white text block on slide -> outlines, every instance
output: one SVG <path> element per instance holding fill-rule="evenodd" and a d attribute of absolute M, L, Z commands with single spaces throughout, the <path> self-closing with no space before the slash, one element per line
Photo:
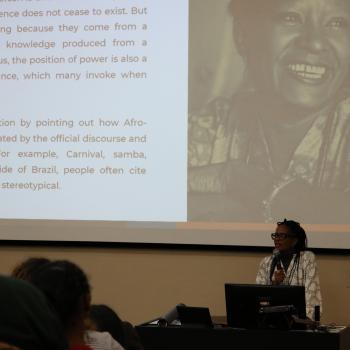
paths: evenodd
<path fill-rule="evenodd" d="M 0 81 L 1 97 L 0 122 L 0 193 L 3 205 L 0 210 L 0 218 L 95 220 L 166 221 L 185 221 L 187 216 L 187 137 L 188 53 L 188 0 L 154 0 L 144 1 L 122 0 L 61 0 L 53 1 L 7 1 L 0 5 Z"/>

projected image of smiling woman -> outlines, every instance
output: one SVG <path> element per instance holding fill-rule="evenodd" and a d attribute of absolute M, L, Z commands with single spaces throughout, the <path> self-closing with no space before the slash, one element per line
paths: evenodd
<path fill-rule="evenodd" d="M 238 220 L 273 221 L 285 212 L 306 222 L 349 223 L 348 213 L 350 209 L 350 106 L 350 0 L 231 0 L 230 11 L 233 17 L 233 30 L 235 45 L 245 64 L 244 78 L 240 88 L 229 102 L 215 102 L 222 105 L 205 113 L 206 123 L 199 115 L 190 118 L 189 151 L 189 213 L 192 219 L 204 219 L 205 214 L 212 220 Z M 191 198 L 195 200 L 197 194 L 208 194 L 208 199 L 201 212 L 191 202 Z M 209 196 L 221 194 L 226 202 L 220 214 L 216 196 L 212 208 Z M 229 109 L 225 118 L 218 112 Z"/>
<path fill-rule="evenodd" d="M 259 54 L 256 50 L 256 40 L 247 41 L 247 45 L 255 45 L 249 49 L 253 55 L 251 64 L 256 65 L 258 70 L 262 72 L 261 81 L 257 80 L 261 88 L 284 100 L 284 102 L 306 110 L 318 110 L 334 99 L 339 91 L 344 87 L 349 76 L 350 52 L 350 2 L 346 0 L 286 0 L 282 1 L 269 1 L 275 5 L 262 10 L 263 18 L 259 17 L 257 22 L 262 30 L 259 36 L 259 30 L 256 37 L 262 46 Z M 254 32 L 248 35 L 253 36 Z M 254 55 L 254 46 L 256 55 Z M 242 30 L 250 30 L 246 28 Z"/>

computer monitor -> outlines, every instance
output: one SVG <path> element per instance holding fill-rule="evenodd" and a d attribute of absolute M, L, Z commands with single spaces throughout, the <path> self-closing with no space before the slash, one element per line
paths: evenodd
<path fill-rule="evenodd" d="M 275 317 L 269 317 L 277 320 L 277 313 L 281 314 L 290 312 L 295 307 L 295 315 L 299 318 L 306 319 L 305 294 L 305 288 L 302 286 L 276 285 L 239 284 L 227 283 L 225 285 L 226 310 L 227 316 L 227 324 L 232 327 L 237 328 L 255 329 L 267 327 L 266 320 L 269 315 L 261 310 L 271 310 L 270 316 L 273 312 Z M 277 308 L 277 306 L 286 306 L 286 308 Z"/>

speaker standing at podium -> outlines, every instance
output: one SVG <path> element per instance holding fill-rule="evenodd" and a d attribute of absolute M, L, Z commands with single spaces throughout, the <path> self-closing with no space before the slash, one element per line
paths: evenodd
<path fill-rule="evenodd" d="M 275 232 L 271 234 L 275 247 L 272 255 L 264 258 L 260 264 L 256 279 L 256 284 L 271 284 L 300 285 L 305 286 L 306 313 L 309 318 L 313 319 L 315 306 L 321 306 L 322 304 L 318 271 L 315 259 L 315 255 L 311 252 L 306 250 L 307 244 L 307 239 L 305 231 L 298 222 L 284 219 L 282 222 L 278 222 Z"/>

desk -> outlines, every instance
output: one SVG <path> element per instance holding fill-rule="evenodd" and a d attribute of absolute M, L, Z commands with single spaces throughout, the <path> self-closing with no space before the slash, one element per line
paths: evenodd
<path fill-rule="evenodd" d="M 235 329 L 227 327 L 216 327 L 212 329 L 204 328 L 187 328 L 179 326 L 159 327 L 155 325 L 141 325 L 136 327 L 139 335 L 144 346 L 145 350 L 234 350 L 340 350 L 350 350 L 350 328 L 348 327 L 329 332 L 313 331 L 289 331 L 267 330 L 251 330 Z"/>

